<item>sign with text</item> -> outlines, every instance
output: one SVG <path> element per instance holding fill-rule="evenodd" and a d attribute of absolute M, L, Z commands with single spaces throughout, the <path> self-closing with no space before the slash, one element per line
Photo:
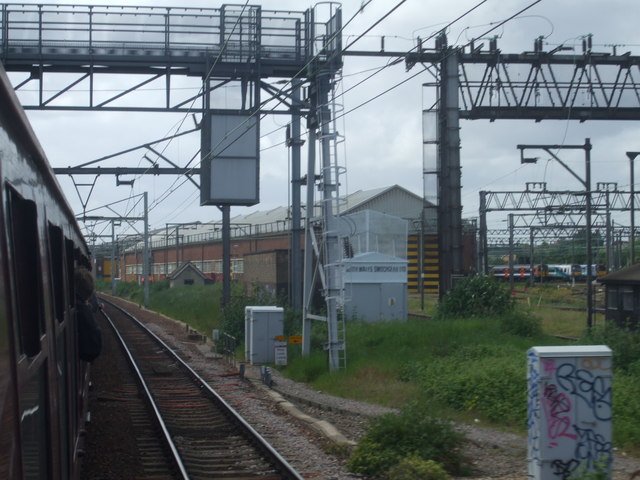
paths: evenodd
<path fill-rule="evenodd" d="M 288 366 L 288 359 L 286 342 L 277 342 L 275 348 L 275 365 L 284 366 Z"/>

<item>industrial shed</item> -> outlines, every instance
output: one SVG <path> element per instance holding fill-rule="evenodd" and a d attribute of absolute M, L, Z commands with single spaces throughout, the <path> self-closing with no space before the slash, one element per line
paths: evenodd
<path fill-rule="evenodd" d="M 207 278 L 192 262 L 186 262 L 179 267 L 173 274 L 169 276 L 170 286 L 172 288 L 179 285 L 203 285 L 207 282 Z"/>
<path fill-rule="evenodd" d="M 640 264 L 636 264 L 609 274 L 598 279 L 598 283 L 604 284 L 605 288 L 606 320 L 615 322 L 619 327 L 629 327 L 637 330 L 640 316 Z"/>
<path fill-rule="evenodd" d="M 419 292 L 421 269 L 424 282 L 424 291 L 437 293 L 439 284 L 439 253 L 436 226 L 436 208 L 421 197 L 398 185 L 357 191 L 340 199 L 340 215 L 346 216 L 366 211 L 373 211 L 407 220 L 407 292 Z M 222 221 L 213 222 L 168 223 L 165 227 L 152 231 L 149 241 L 151 252 L 151 273 L 153 281 L 167 279 L 184 263 L 191 262 L 210 280 L 220 281 L 222 277 Z M 284 280 L 282 256 L 273 252 L 286 251 L 288 257 L 292 237 L 290 208 L 282 206 L 267 210 L 260 210 L 231 217 L 231 258 L 233 279 L 249 287 L 253 283 L 262 282 L 272 274 L 261 272 L 258 279 L 254 269 L 250 272 L 245 271 L 251 255 L 269 253 L 279 256 L 281 260 L 271 262 L 278 271 L 276 281 L 268 280 L 269 287 L 279 291 Z M 117 250 L 121 252 L 116 275 L 126 281 L 139 281 L 142 275 L 142 240 L 138 237 L 120 241 Z M 465 271 L 473 271 L 475 266 L 475 232 L 465 233 Z M 302 205 L 302 225 L 306 220 L 306 207 Z M 320 207 L 317 203 L 315 214 L 320 216 Z M 304 232 L 300 230 L 301 243 L 304 244 Z M 287 283 L 289 276 L 289 268 L 287 264 Z M 422 269 L 418 268 L 422 260 Z"/>
<path fill-rule="evenodd" d="M 278 249 L 273 251 L 250 253 L 244 256 L 244 275 L 243 280 L 247 286 L 247 290 L 251 292 L 255 289 L 263 289 L 271 294 L 275 296 L 285 296 L 288 294 L 289 274 L 289 252 L 285 249 Z"/>

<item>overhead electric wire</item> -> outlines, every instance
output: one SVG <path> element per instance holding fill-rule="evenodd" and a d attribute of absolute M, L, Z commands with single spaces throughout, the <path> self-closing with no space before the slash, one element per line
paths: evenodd
<path fill-rule="evenodd" d="M 370 4 L 373 0 L 369 0 L 366 4 L 362 5 L 360 9 L 343 25 L 329 39 L 325 41 L 324 45 L 329 45 L 336 37 L 339 34 L 362 12 L 364 8 Z M 320 52 L 311 58 L 285 85 L 292 84 L 293 80 L 299 76 L 320 54 Z M 365 34 L 387 17 L 407 0 L 402 0 L 381 18 L 365 32 Z M 259 113 L 259 108 L 240 124 L 230 132 L 227 132 L 226 138 L 233 132 L 245 125 L 250 119 Z M 164 200 L 186 182 L 182 182 L 176 189 L 172 189 L 169 193 L 159 200 L 155 201 L 151 208 L 155 208 L 160 202 Z M 282 86 L 276 94 L 277 95 L 285 91 L 285 86 Z M 352 45 L 362 37 L 361 35 L 348 46 Z M 270 99 L 262 103 L 263 105 L 272 99 Z M 341 55 L 346 49 L 346 48 L 341 50 Z M 169 187 L 171 189 L 177 180 Z M 271 147 L 268 147 L 259 151 L 263 151 Z M 211 155 L 210 151 L 207 155 Z M 483 3 L 488 0 L 483 0 Z M 388 64 L 383 69 L 390 65 Z M 211 73 L 212 69 L 208 72 Z M 275 145 L 281 145 L 283 143 Z M 211 149 L 213 151 L 215 147 Z M 220 143 L 225 140 L 223 139 Z M 237 138 L 234 142 L 238 140 Z"/>
<path fill-rule="evenodd" d="M 224 44 L 208 72 L 205 78 L 208 78 L 219 61 L 228 44 L 231 37 L 235 31 L 250 0 L 246 0 L 246 1 L 231 31 L 225 40 Z M 178 182 L 180 177 L 176 178 L 164 193 L 160 200 L 155 199 L 148 208 L 148 212 L 152 210 L 185 183 L 191 179 L 188 172 L 183 175 L 187 178 L 174 189 L 173 187 Z M 179 130 L 186 120 L 193 106 L 201 94 L 197 94 L 194 98 L 189 106 L 188 110 L 179 122 L 177 122 L 177 127 L 173 127 L 170 129 L 179 132 Z M 161 151 L 161 154 L 164 153 L 170 144 L 173 138 L 171 138 Z M 204 86 L 198 90 L 199 93 L 205 94 Z M 149 167 L 149 170 L 153 167 Z"/>
<path fill-rule="evenodd" d="M 208 79 L 221 58 L 224 51 L 226 51 L 228 44 L 238 25 L 248 5 L 249 0 L 246 0 L 237 18 L 231 31 L 227 36 L 223 45 L 210 68 L 204 78 Z M 180 127 L 184 124 L 189 114 L 199 95 L 197 95 L 192 101 L 187 111 L 179 123 L 176 131 L 179 131 Z M 204 85 L 199 90 L 203 95 L 206 93 Z M 170 140 L 161 153 L 165 152 L 171 142 Z M 177 183 L 178 179 L 176 179 L 169 188 L 173 187 Z M 152 204 L 151 209 L 155 206 L 155 200 Z M 188 173 L 184 175 L 189 179 Z M 207 84 L 207 91 L 209 87 Z"/>
<path fill-rule="evenodd" d="M 400 82 L 368 100 L 336 117 L 335 119 L 341 118 L 389 92 L 424 72 L 428 68 L 424 68 L 423 70 Z M 443 30 L 445 30 L 457 22 L 488 1 L 489 0 L 481 0 L 481 1 L 447 24 L 441 29 L 433 33 L 424 40 L 427 41 L 434 37 Z M 392 62 L 388 62 L 385 66 L 381 67 L 367 77 L 340 94 L 337 98 L 347 93 L 387 68 L 403 61 L 400 58 Z M 286 143 L 286 141 L 261 149 L 261 151 L 277 147 Z M 415 46 L 403 54 L 406 55 L 405 56 L 419 47 Z M 347 47 L 340 52 L 343 53 L 347 50 Z M 399 4 L 391 10 L 392 12 Z M 388 16 L 389 12 L 384 17 Z M 353 45 L 354 41 L 349 46 Z"/>
<path fill-rule="evenodd" d="M 382 96 L 412 79 L 426 70 L 425 68 L 419 72 L 372 97 L 366 101 L 336 117 L 334 120 L 342 117 L 358 109 Z M 350 47 L 407 0 L 402 0 L 390 11 L 365 31 L 340 52 L 343 53 Z M 503 25 L 542 0 L 537 0 L 528 6 L 494 26 L 481 35 L 484 36 Z M 372 75 L 345 91 L 341 95 L 346 93 L 386 68 L 399 63 L 401 60 L 394 62 L 390 62 L 386 65 L 376 70 Z M 486 2 L 488 0 L 483 0 L 448 24 L 445 29 L 452 25 Z M 154 207 L 166 199 L 176 190 L 186 182 L 186 180 L 177 187 L 164 195 L 164 196 L 154 203 Z M 341 29 L 336 32 L 332 38 L 327 41 L 326 45 L 351 22 L 361 11 L 360 9 Z M 283 142 L 261 149 L 261 152 L 283 144 L 287 142 Z M 305 69 L 303 68 L 286 83 L 291 83 Z M 284 85 L 277 93 L 285 92 Z M 318 56 L 316 55 L 306 64 L 308 65 Z M 259 110 L 250 115 L 254 116 L 259 113 Z M 428 37 L 431 38 L 437 34 L 437 32 Z M 418 47 L 413 47 L 408 53 L 412 51 Z M 276 133 L 277 129 L 269 133 Z M 176 180 L 170 188 L 178 181 Z M 237 128 L 242 127 L 241 123 Z M 267 101 L 272 101 L 273 97 Z M 245 122 L 250 120 L 246 118 Z"/>
<path fill-rule="evenodd" d="M 368 0 L 366 4 L 362 5 L 358 11 L 337 31 L 327 40 L 325 41 L 324 46 L 329 45 L 336 37 L 339 34 L 355 19 L 358 14 L 362 12 L 364 8 L 370 4 L 374 0 Z M 287 84 L 292 84 L 293 80 L 306 70 L 306 69 L 313 61 L 319 57 L 320 52 L 315 55 L 293 76 L 288 80 Z M 247 123 L 249 119 L 253 117 L 259 113 L 259 109 L 253 113 L 243 122 L 230 132 L 227 132 L 225 139 L 233 132 Z M 205 78 L 208 78 L 210 74 L 215 66 L 215 62 L 212 67 Z M 284 91 L 284 86 L 279 89 L 276 95 Z M 202 159 L 207 159 L 205 158 L 212 153 L 210 152 Z M 166 194 L 162 201 L 169 197 Z M 176 179 L 170 188 L 178 181 Z M 160 202 L 154 202 L 154 207 Z M 210 150 L 214 151 L 213 150 L 217 145 Z M 224 51 L 224 47 L 220 52 Z M 225 140 L 223 138 L 220 143 Z M 175 188 L 171 193 L 176 190 Z M 180 186 L 184 184 L 184 181 Z M 203 94 L 205 93 L 203 90 Z"/>
<path fill-rule="evenodd" d="M 381 22 L 384 20 L 403 4 L 407 1 L 405 0 L 401 0 L 390 10 L 384 15 L 380 18 L 366 30 L 348 45 L 344 47 L 343 52 L 347 50 L 354 44 L 358 41 L 374 28 Z"/>

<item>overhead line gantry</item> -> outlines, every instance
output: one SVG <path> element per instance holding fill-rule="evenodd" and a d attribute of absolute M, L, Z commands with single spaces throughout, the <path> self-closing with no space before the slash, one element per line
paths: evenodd
<path fill-rule="evenodd" d="M 425 177 L 436 177 L 441 295 L 450 290 L 454 277 L 463 274 L 460 144 L 460 119 L 559 120 L 640 120 L 640 57 L 625 53 L 593 51 L 590 35 L 585 38 L 580 52 L 563 45 L 546 51 L 541 37 L 534 40 L 531 52 L 503 54 L 495 37 L 485 44 L 472 41 L 463 46 L 450 46 L 444 33 L 437 35 L 434 48 L 426 48 L 420 38 L 412 51 L 342 51 L 340 10 L 319 22 L 314 8 L 303 12 L 272 12 L 251 5 L 246 12 L 236 5 L 210 9 L 89 6 L 3 5 L 0 12 L 0 58 L 8 71 L 23 71 L 29 76 L 15 87 L 19 91 L 30 82 L 37 82 L 37 93 L 25 109 L 56 109 L 202 112 L 204 157 L 212 152 L 209 121 L 217 115 L 230 120 L 235 115 L 243 115 L 253 134 L 259 133 L 259 121 L 248 120 L 264 113 L 292 115 L 292 121 L 305 115 L 313 131 L 308 136 L 323 143 L 323 151 L 332 149 L 332 131 L 321 126 L 330 123 L 333 112 L 327 109 L 332 76 L 341 68 L 343 56 L 392 57 L 404 59 L 408 70 L 421 63 L 432 77 L 424 87 L 436 92 L 434 104 L 424 107 L 424 118 L 436 122 L 437 138 L 424 144 L 432 149 L 437 169 L 423 169 Z M 129 88 L 105 97 L 94 86 L 103 73 L 141 74 L 146 76 Z M 217 90 L 234 81 L 243 92 L 234 114 L 209 102 Z M 203 91 L 194 96 L 175 98 L 171 85 L 176 74 L 203 78 Z M 165 92 L 163 105 L 124 104 L 146 85 L 162 83 Z M 45 78 L 59 73 L 76 73 L 78 77 L 48 97 L 44 86 Z M 298 100 L 299 82 L 283 89 L 265 81 L 269 78 L 300 79 L 309 84 L 309 98 Z M 321 182 L 326 205 L 335 204 L 338 182 L 328 177 Z M 65 98 L 72 93 L 85 104 L 71 107 Z M 206 192 L 211 180 L 205 170 L 201 184 Z M 293 178 L 292 188 L 299 188 L 301 178 Z M 270 95 L 267 103 L 260 99 L 261 91 Z M 90 87 L 79 95 L 76 86 Z M 300 142 L 293 140 L 291 149 L 300 148 Z M 323 162 L 331 159 L 329 150 Z"/>

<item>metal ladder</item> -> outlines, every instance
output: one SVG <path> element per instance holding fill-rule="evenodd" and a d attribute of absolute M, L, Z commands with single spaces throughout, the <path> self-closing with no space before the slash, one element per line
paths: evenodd
<path fill-rule="evenodd" d="M 341 234 L 339 227 L 339 214 L 345 203 L 344 197 L 340 196 L 339 190 L 341 185 L 340 178 L 346 173 L 346 168 L 338 164 L 338 147 L 345 139 L 337 130 L 336 117 L 341 108 L 336 101 L 336 86 L 341 80 L 339 71 L 332 79 L 325 103 L 319 102 L 321 132 L 319 137 L 322 147 L 322 154 L 323 158 L 321 191 L 323 192 L 322 204 L 323 214 L 323 228 L 321 258 L 323 262 L 324 278 L 323 288 L 327 309 L 328 341 L 326 345 L 329 355 L 330 369 L 334 371 L 346 368 L 346 332 L 344 314 L 344 288 L 342 270 L 343 252 Z"/>

